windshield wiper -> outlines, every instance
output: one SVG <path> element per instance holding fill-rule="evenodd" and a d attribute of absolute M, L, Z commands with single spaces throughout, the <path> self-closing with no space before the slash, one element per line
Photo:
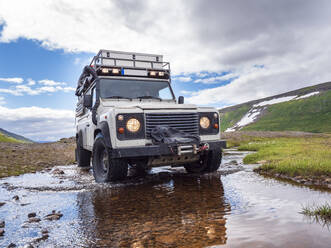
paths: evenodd
<path fill-rule="evenodd" d="M 140 96 L 135 98 L 142 99 L 157 99 L 161 101 L 162 101 L 162 99 L 158 97 L 152 96 Z"/>
<path fill-rule="evenodd" d="M 127 99 L 131 100 L 133 99 L 129 97 L 117 96 L 111 96 L 106 98 L 110 99 L 108 98 L 112 98 L 115 99 L 113 98 L 118 99 Z"/>

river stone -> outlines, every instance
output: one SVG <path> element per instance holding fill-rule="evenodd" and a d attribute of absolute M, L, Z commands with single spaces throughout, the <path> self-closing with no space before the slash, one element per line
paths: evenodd
<path fill-rule="evenodd" d="M 47 234 L 43 234 L 42 237 L 38 237 L 32 240 L 34 241 L 31 242 L 36 243 L 37 243 L 41 241 L 45 240 L 49 238 L 49 235 Z"/>
<path fill-rule="evenodd" d="M 5 226 L 5 221 L 0 221 L 0 228 L 4 228 Z"/>
<path fill-rule="evenodd" d="M 17 195 L 15 195 L 12 199 L 17 201 L 18 199 L 19 201 L 19 196 Z"/>
<path fill-rule="evenodd" d="M 24 247 L 22 248 L 34 248 L 31 244 L 28 244 L 24 245 Z"/>
<path fill-rule="evenodd" d="M 32 212 L 28 214 L 28 218 L 36 217 L 36 213 L 34 212 Z"/>
<path fill-rule="evenodd" d="M 57 168 L 53 170 L 52 173 L 52 174 L 59 175 L 65 174 L 64 171 Z"/>
<path fill-rule="evenodd" d="M 48 230 L 44 228 L 44 229 L 41 230 L 41 233 L 44 234 L 48 234 Z"/>
<path fill-rule="evenodd" d="M 0 236 L 3 236 L 5 232 L 3 228 L 0 228 Z"/>
<path fill-rule="evenodd" d="M 39 222 L 42 220 L 40 218 L 32 217 L 30 218 L 29 218 L 28 222 L 30 223 Z"/>
<path fill-rule="evenodd" d="M 12 243 L 10 243 L 7 247 L 7 248 L 11 248 L 16 247 L 16 244 Z"/>
<path fill-rule="evenodd" d="M 59 212 L 57 214 L 55 210 L 53 210 L 51 214 L 46 215 L 44 218 L 45 219 L 50 220 L 48 221 L 59 220 L 63 215 L 63 214 Z"/>
<path fill-rule="evenodd" d="M 4 202 L 0 202 L 0 207 L 1 207 L 7 203 Z"/>
<path fill-rule="evenodd" d="M 228 163 L 234 165 L 238 165 L 238 161 L 234 160 L 232 160 Z"/>

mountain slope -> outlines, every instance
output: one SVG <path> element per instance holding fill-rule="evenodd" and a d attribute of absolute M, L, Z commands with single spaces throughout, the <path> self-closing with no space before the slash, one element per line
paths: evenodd
<path fill-rule="evenodd" d="M 318 132 L 324 132 L 331 133 L 331 82 L 326 83 L 304 88 L 278 95 L 226 108 L 220 110 L 221 118 L 221 125 L 222 131 L 248 130 L 267 131 L 295 131 Z"/>
<path fill-rule="evenodd" d="M 7 142 L 20 143 L 24 142 L 25 143 L 32 143 L 33 141 L 20 135 L 18 135 L 14 133 L 9 132 L 1 128 L 0 129 L 0 142 Z"/>

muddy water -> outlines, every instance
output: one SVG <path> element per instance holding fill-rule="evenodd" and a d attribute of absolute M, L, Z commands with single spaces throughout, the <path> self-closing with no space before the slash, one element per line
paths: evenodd
<path fill-rule="evenodd" d="M 59 167 L 65 174 L 54 174 L 50 172 L 31 174 L 0 180 L 0 202 L 6 202 L 0 209 L 0 220 L 5 220 L 5 234 L 0 239 L 0 247 L 5 247 L 12 242 L 21 247 L 31 242 L 34 247 L 207 247 L 326 247 L 331 247 L 331 231 L 328 226 L 306 218 L 298 213 L 305 204 L 330 202 L 330 193 L 302 187 L 260 176 L 251 171 L 254 166 L 242 165 L 242 159 L 247 153 L 232 151 L 228 151 L 218 172 L 202 176 L 186 174 L 183 169 L 173 169 L 166 167 L 155 169 L 145 179 L 133 176 L 124 183 L 110 184 L 95 184 L 90 172 L 81 171 L 74 166 Z M 61 211 L 63 216 L 60 220 L 49 221 L 44 219 L 52 210 Z M 41 221 L 36 223 L 25 223 L 29 212 L 36 212 Z M 41 229 L 47 229 L 49 237 L 44 240 L 36 240 L 41 235 Z M 11 199 L 15 195 L 19 196 L 19 200 Z"/>

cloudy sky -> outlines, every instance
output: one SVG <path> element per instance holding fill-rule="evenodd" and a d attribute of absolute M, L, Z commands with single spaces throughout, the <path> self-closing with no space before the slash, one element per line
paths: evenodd
<path fill-rule="evenodd" d="M 172 0 L 168 1 L 152 0 L 135 1 L 131 0 L 59 0 L 55 1 L 43 0 L 18 1 L 14 0 L 0 0 L 0 127 L 36 140 L 55 140 L 62 137 L 73 135 L 74 112 L 75 102 L 74 89 L 82 68 L 100 48 L 118 50 L 164 54 L 166 60 L 171 62 L 173 85 L 176 95 L 184 95 L 187 102 L 218 107 L 236 104 L 331 80 L 331 1 L 325 0 L 306 1 L 302 0 L 233 0 L 229 1 L 215 0 Z"/>

